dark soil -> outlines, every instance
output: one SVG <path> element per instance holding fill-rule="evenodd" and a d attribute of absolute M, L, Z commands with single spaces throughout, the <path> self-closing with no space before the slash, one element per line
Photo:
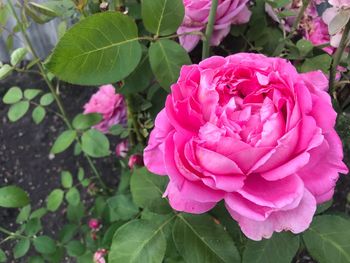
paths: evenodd
<path fill-rule="evenodd" d="M 87 178 L 90 174 L 89 169 L 85 158 L 79 157 L 80 158 L 73 157 L 73 147 L 61 154 L 54 156 L 49 154 L 50 149 L 56 137 L 66 128 L 62 120 L 53 113 L 47 112 L 45 119 L 41 124 L 37 125 L 31 120 L 31 110 L 20 120 L 14 123 L 10 123 L 7 118 L 8 106 L 3 104 L 1 99 L 0 108 L 0 186 L 14 184 L 20 186 L 29 193 L 31 201 L 32 210 L 42 207 L 43 203 L 48 194 L 55 188 L 60 187 L 60 172 L 63 170 L 69 170 L 73 175 L 77 173 L 79 166 L 84 167 Z M 97 90 L 92 87 L 84 87 L 67 85 L 63 85 L 60 89 L 67 113 L 71 118 L 83 111 L 83 106 L 89 99 L 91 95 Z M 0 81 L 0 98 L 2 98 L 6 90 L 13 86 L 17 86 L 23 89 L 30 88 L 34 88 L 41 89 L 48 93 L 45 83 L 36 76 L 30 76 L 22 74 L 15 74 L 4 81 Z M 105 181 L 110 185 L 117 185 L 119 172 L 116 165 L 117 159 L 113 157 L 98 160 L 96 164 Z M 61 228 L 64 223 L 64 217 L 59 214 L 48 214 L 43 219 L 44 232 L 51 236 L 56 236 L 57 231 Z M 16 230 L 17 226 L 15 222 L 18 213 L 18 209 L 4 209 L 0 208 L 0 226 L 10 230 Z M 7 242 L 0 246 L 10 255 L 11 246 L 9 246 L 11 242 Z M 54 103 L 49 107 L 57 111 Z M 4 237 L 0 232 L 0 242 Z M 112 147 L 116 145 L 112 140 Z M 21 262 L 18 260 L 10 262 Z"/>
<path fill-rule="evenodd" d="M 18 184 L 30 194 L 32 209 L 41 207 L 47 195 L 53 189 L 60 186 L 60 171 L 68 170 L 75 174 L 79 166 L 84 167 L 88 176 L 89 172 L 88 166 L 84 158 L 73 158 L 73 148 L 57 156 L 50 156 L 49 151 L 54 140 L 65 128 L 64 124 L 61 119 L 50 112 L 40 125 L 35 125 L 31 118 L 31 110 L 26 116 L 16 123 L 10 123 L 6 117 L 8 106 L 0 103 L 0 185 Z M 95 88 L 64 85 L 60 89 L 68 114 L 71 118 L 76 114 L 82 111 L 82 107 L 94 92 Z M 37 77 L 15 74 L 4 81 L 0 81 L 0 99 L 5 91 L 12 86 L 18 86 L 22 88 L 37 88 L 47 90 L 45 83 Z M 332 208 L 333 211 L 345 212 L 349 214 L 349 203 L 347 203 L 347 196 L 350 191 L 350 176 L 341 176 L 336 191 Z M 112 186 L 117 184 L 118 178 L 118 171 L 115 157 L 98 160 L 97 166 L 105 181 Z M 49 214 L 43 218 L 44 232 L 54 237 L 63 224 L 64 217 L 59 214 Z M 0 226 L 12 230 L 16 230 L 15 220 L 18 213 L 18 209 L 0 209 Z M 314 262 L 306 253 L 302 253 L 293 261 L 299 263 Z M 10 241 L 1 246 L 9 256 L 11 249 Z M 345 135 L 349 125 L 340 128 L 340 134 Z M 349 167 L 349 155 L 346 154 L 346 161 Z M 0 241 L 5 237 L 0 235 Z M 112 146 L 117 144 L 113 141 Z M 8 262 L 19 262 L 18 260 Z M 55 110 L 55 105 L 51 107 Z"/>

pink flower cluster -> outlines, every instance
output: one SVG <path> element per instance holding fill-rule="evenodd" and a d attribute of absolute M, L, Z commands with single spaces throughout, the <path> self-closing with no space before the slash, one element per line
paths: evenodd
<path fill-rule="evenodd" d="M 89 102 L 84 105 L 84 114 L 93 113 L 98 113 L 102 115 L 103 119 L 100 123 L 93 127 L 105 133 L 108 132 L 110 127 L 116 124 L 126 124 L 127 118 L 127 114 L 125 102 L 123 96 L 120 94 L 116 94 L 115 89 L 112 85 L 105 85 L 100 87 L 98 92 L 91 97 Z"/>
<path fill-rule="evenodd" d="M 240 53 L 225 58 L 216 56 L 206 59 L 198 65 L 183 66 L 177 83 L 172 86 L 164 108 L 158 115 L 147 147 L 144 151 L 144 161 L 147 168 L 154 173 L 168 176 L 170 180 L 165 193 L 174 209 L 191 213 L 202 213 L 212 209 L 219 201 L 224 200 L 228 211 L 239 224 L 245 235 L 254 240 L 271 237 L 273 233 L 287 230 L 297 233 L 304 231 L 311 223 L 317 204 L 327 201 L 332 197 L 339 173 L 347 173 L 347 168 L 342 161 L 343 155 L 341 142 L 334 128 L 336 115 L 327 92 L 328 80 L 321 71 L 299 74 L 291 63 L 281 58 L 269 58 L 259 54 Z"/>
<path fill-rule="evenodd" d="M 251 13 L 248 9 L 247 4 L 249 0 L 219 0 L 215 21 L 213 35 L 211 41 L 211 45 L 218 46 L 223 39 L 223 38 L 227 36 L 230 30 L 231 24 L 241 24 L 246 23 L 249 21 Z M 183 21 L 176 34 L 182 34 L 197 31 L 204 31 L 207 25 L 212 1 L 210 0 L 183 0 L 185 8 L 185 16 Z M 180 36 L 180 43 L 187 51 L 191 51 L 198 43 L 201 39 L 200 35 L 187 34 Z"/>

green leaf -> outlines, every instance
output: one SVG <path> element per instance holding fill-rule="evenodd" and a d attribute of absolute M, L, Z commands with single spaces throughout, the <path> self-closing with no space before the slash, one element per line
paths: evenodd
<path fill-rule="evenodd" d="M 47 106 L 51 104 L 54 100 L 54 98 L 52 94 L 51 93 L 47 93 L 43 95 L 40 99 L 40 105 L 45 106 Z"/>
<path fill-rule="evenodd" d="M 74 206 L 75 206 L 79 205 L 80 201 L 80 194 L 78 190 L 76 189 L 78 188 L 73 187 L 71 188 L 70 188 L 68 192 L 66 194 L 66 199 L 68 203 Z"/>
<path fill-rule="evenodd" d="M 149 61 L 148 53 L 142 57 L 142 58 L 139 64 L 135 70 L 124 80 L 124 85 L 120 91 L 121 93 L 126 94 L 133 94 L 137 92 L 141 92 L 147 88 L 149 86 L 153 76 Z"/>
<path fill-rule="evenodd" d="M 138 41 L 138 31 L 135 22 L 129 17 L 118 12 L 104 12 L 87 17 L 70 28 L 60 40 L 53 52 L 46 66 L 53 73 L 61 79 L 68 82 L 83 85 L 95 85 L 113 83 L 123 79 L 131 73 L 137 66 L 141 58 L 141 47 Z"/>
<path fill-rule="evenodd" d="M 162 214 L 171 212 L 171 209 L 166 199 L 162 198 L 162 196 L 165 190 L 165 187 L 168 181 L 166 177 L 159 176 L 149 173 L 146 168 L 139 168 L 141 169 L 136 169 L 131 177 L 130 187 L 133 198 L 135 204 L 142 208 L 147 208 L 151 211 Z"/>
<path fill-rule="evenodd" d="M 144 24 L 147 30 L 157 35 L 168 35 L 176 31 L 181 24 L 183 20 L 184 16 L 184 6 L 182 0 L 142 0 L 142 16 Z"/>
<path fill-rule="evenodd" d="M 84 130 L 93 126 L 99 123 L 102 119 L 102 115 L 97 113 L 92 113 L 88 114 L 80 114 L 75 117 L 72 124 L 75 129 L 80 130 Z"/>
<path fill-rule="evenodd" d="M 111 248 L 108 258 L 108 262 L 113 263 L 127 262 L 130 263 L 161 263 L 164 257 L 166 248 L 166 241 L 162 231 L 163 226 L 155 226 L 150 222 L 140 219 L 142 220 L 134 220 L 126 224 L 118 229 L 114 236 Z"/>
<path fill-rule="evenodd" d="M 115 196 L 108 199 L 107 203 L 110 208 L 110 213 L 111 221 L 122 220 L 128 220 L 135 216 L 139 211 L 139 210 L 132 201 L 130 196 L 128 195 L 120 194 Z"/>
<path fill-rule="evenodd" d="M 25 227 L 25 233 L 29 236 L 33 236 L 39 232 L 42 228 L 42 226 L 39 218 L 31 218 L 27 223 Z"/>
<path fill-rule="evenodd" d="M 328 201 L 320 204 L 318 206 L 317 204 L 317 209 L 315 213 L 316 214 L 320 214 L 326 211 L 331 207 L 333 203 L 333 199 L 332 199 Z"/>
<path fill-rule="evenodd" d="M 261 241 L 255 242 L 257 241 L 250 240 L 247 242 L 246 247 L 243 254 L 243 263 L 269 263 L 273 262 L 284 263 L 291 263 L 294 257 L 298 250 L 300 244 L 299 237 L 290 233 L 286 232 L 280 233 L 274 233 L 270 239 L 264 239 Z"/>
<path fill-rule="evenodd" d="M 84 178 L 85 174 L 84 169 L 81 167 L 79 167 L 78 174 L 77 176 L 79 181 L 81 182 Z"/>
<path fill-rule="evenodd" d="M 40 13 L 47 16 L 54 17 L 59 16 L 59 14 L 57 14 L 55 10 L 52 9 L 45 5 L 45 3 L 41 4 L 36 3 L 32 2 L 27 3 L 35 10 Z"/>
<path fill-rule="evenodd" d="M 224 263 L 240 262 L 240 256 L 231 237 L 228 234 L 221 225 L 217 225 L 211 217 L 207 215 L 199 215 L 201 216 L 186 214 L 179 214 L 173 229 L 173 236 L 177 249 L 186 262 L 198 263 L 226 262 Z"/>
<path fill-rule="evenodd" d="M 67 252 L 69 256 L 73 257 L 77 257 L 83 255 L 85 251 L 85 247 L 80 241 L 74 240 L 72 241 L 70 241 L 66 246 Z"/>
<path fill-rule="evenodd" d="M 74 130 L 67 130 L 60 134 L 59 136 L 54 143 L 51 149 L 51 153 L 57 154 L 62 152 L 66 150 L 73 142 L 75 139 L 77 135 L 77 132 Z"/>
<path fill-rule="evenodd" d="M 46 202 L 47 200 L 47 209 L 52 212 L 55 212 L 60 206 L 62 202 L 63 201 L 64 193 L 61 189 L 54 189 L 48 196 Z"/>
<path fill-rule="evenodd" d="M 30 218 L 40 218 L 44 216 L 47 212 L 46 208 L 42 208 L 44 207 L 40 208 L 34 211 L 33 212 L 30 216 Z"/>
<path fill-rule="evenodd" d="M 12 208 L 16 208 L 25 206 L 29 204 L 29 198 L 26 192 L 24 191 L 20 188 L 16 186 L 6 186 L 0 188 L 0 207 Z"/>
<path fill-rule="evenodd" d="M 63 171 L 61 174 L 61 183 L 64 188 L 71 188 L 73 184 L 73 179 L 71 173 L 68 171 Z"/>
<path fill-rule="evenodd" d="M 17 217 L 15 222 L 19 224 L 24 222 L 28 220 L 31 210 L 31 205 L 28 205 L 21 208 L 20 212 Z"/>
<path fill-rule="evenodd" d="M 45 108 L 39 105 L 40 106 L 35 107 L 35 108 L 32 113 L 32 117 L 33 121 L 37 124 L 41 123 L 45 117 L 46 113 L 46 112 Z"/>
<path fill-rule="evenodd" d="M 345 219 L 339 216 L 331 215 L 323 215 L 315 217 L 310 227 L 307 231 L 303 233 L 303 238 L 307 249 L 311 256 L 315 259 L 320 263 L 328 263 L 332 262 L 337 263 L 346 263 L 350 262 L 350 251 L 349 247 L 350 241 L 350 219 Z"/>
<path fill-rule="evenodd" d="M 0 249 L 0 262 L 5 263 L 7 259 L 6 255 L 2 249 Z"/>
<path fill-rule="evenodd" d="M 149 57 L 152 70 L 155 75 L 157 80 L 161 85 L 164 89 L 169 89 L 170 85 L 176 82 L 179 76 L 180 69 L 183 65 L 192 63 L 187 53 L 183 47 L 173 41 L 164 39 L 152 44 L 149 50 Z"/>
<path fill-rule="evenodd" d="M 3 98 L 3 102 L 6 104 L 13 104 L 18 102 L 22 99 L 23 95 L 21 89 L 18 87 L 11 87 L 6 93 Z"/>
<path fill-rule="evenodd" d="M 83 203 L 81 202 L 76 206 L 69 204 L 67 208 L 67 217 L 70 222 L 74 222 L 74 223 L 78 224 L 84 216 L 85 209 Z"/>
<path fill-rule="evenodd" d="M 45 263 L 44 259 L 42 257 L 38 256 L 32 256 L 31 258 L 30 256 L 28 263 Z"/>
<path fill-rule="evenodd" d="M 33 240 L 33 244 L 37 252 L 41 253 L 42 254 L 51 254 L 55 252 L 56 250 L 56 246 L 55 241 L 51 238 L 47 236 L 39 236 Z"/>
<path fill-rule="evenodd" d="M 5 78 L 9 75 L 10 75 L 13 70 L 13 68 L 7 64 L 6 64 L 1 67 L 0 68 L 0 80 L 6 79 Z"/>
<path fill-rule="evenodd" d="M 319 55 L 312 58 L 307 58 L 303 64 L 301 68 L 301 71 L 304 72 L 308 72 L 316 70 L 321 70 L 325 73 L 327 74 L 329 71 L 332 59 L 330 55 L 326 54 L 321 54 L 323 55 Z"/>
<path fill-rule="evenodd" d="M 19 62 L 21 62 L 27 53 L 27 49 L 25 48 L 19 48 L 17 49 L 12 52 L 10 61 L 12 66 L 16 66 Z"/>
<path fill-rule="evenodd" d="M 304 39 L 300 39 L 296 44 L 297 47 L 299 51 L 302 56 L 306 56 L 311 50 L 312 52 L 313 46 L 313 44 L 309 41 Z"/>
<path fill-rule="evenodd" d="M 59 239 L 63 244 L 66 243 L 72 239 L 78 231 L 78 226 L 73 224 L 65 224 L 62 229 L 59 233 Z"/>
<path fill-rule="evenodd" d="M 105 247 L 110 247 L 113 239 L 113 237 L 118 228 L 122 226 L 124 223 L 124 221 L 117 221 L 115 222 L 109 226 L 109 227 L 106 231 L 103 236 L 102 242 L 102 246 Z"/>
<path fill-rule="evenodd" d="M 8 112 L 8 117 L 11 122 L 15 122 L 22 118 L 26 113 L 28 111 L 29 107 L 30 106 L 28 101 L 21 101 L 11 105 L 11 106 Z"/>
<path fill-rule="evenodd" d="M 28 251 L 30 247 L 30 240 L 28 239 L 22 239 L 18 241 L 18 242 L 15 246 L 13 250 L 15 260 L 16 259 L 23 257 Z"/>
<path fill-rule="evenodd" d="M 82 140 L 82 150 L 87 154 L 92 157 L 98 158 L 108 156 L 110 153 L 109 149 L 110 147 L 108 138 L 102 133 L 94 128 L 83 133 L 81 140 Z"/>
<path fill-rule="evenodd" d="M 29 100 L 30 100 L 34 99 L 37 95 L 41 93 L 42 91 L 38 89 L 26 89 L 24 92 L 24 97 Z"/>

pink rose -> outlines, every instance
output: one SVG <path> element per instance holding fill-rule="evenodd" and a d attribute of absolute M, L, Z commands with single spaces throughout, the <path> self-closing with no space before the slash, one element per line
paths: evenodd
<path fill-rule="evenodd" d="M 309 24 L 308 30 L 305 31 L 305 38 L 311 42 L 314 46 L 325 44 L 330 42 L 330 36 L 328 30 L 327 24 L 325 24 L 321 17 L 315 17 L 314 19 L 313 17 Z M 328 46 L 328 47 L 323 48 L 324 51 L 331 55 L 334 51 L 333 47 Z"/>
<path fill-rule="evenodd" d="M 110 127 L 116 124 L 126 124 L 126 107 L 124 99 L 122 95 L 115 93 L 115 88 L 111 85 L 105 85 L 100 87 L 98 92 L 91 97 L 89 102 L 84 105 L 84 114 L 91 113 L 99 113 L 103 116 L 103 120 L 98 124 L 93 127 L 105 133 L 108 132 Z"/>
<path fill-rule="evenodd" d="M 328 80 L 321 71 L 299 74 L 291 63 L 281 58 L 269 58 L 259 54 L 241 53 L 224 58 L 217 56 L 202 61 L 199 65 L 183 66 L 178 81 L 171 88 L 171 93 L 167 98 L 165 107 L 158 115 L 147 147 L 144 152 L 144 161 L 147 168 L 154 173 L 168 176 L 170 180 L 165 193 L 172 207 L 177 210 L 192 213 L 203 213 L 211 209 L 223 199 L 231 215 L 239 224 L 245 235 L 254 240 L 271 237 L 273 233 L 288 230 L 298 234 L 308 228 L 316 209 L 316 204 L 328 201 L 332 197 L 339 172 L 346 173 L 347 169 L 343 162 L 342 144 L 334 129 L 336 114 L 332 107 L 331 100 L 327 92 Z"/>
<path fill-rule="evenodd" d="M 104 257 L 107 253 L 107 250 L 105 249 L 101 249 L 97 250 L 94 254 L 93 259 L 94 263 L 106 263 L 106 259 L 105 261 Z"/>
<path fill-rule="evenodd" d="M 211 45 L 218 46 L 223 39 L 223 38 L 227 36 L 230 30 L 231 24 L 241 24 L 246 23 L 249 21 L 251 13 L 248 9 L 247 4 L 250 0 L 219 0 L 214 26 L 214 29 L 211 41 Z M 207 25 L 212 1 L 210 0 L 183 0 L 185 8 L 185 16 L 183 21 L 177 32 L 179 34 L 196 31 L 204 31 Z M 185 35 L 180 37 L 180 44 L 188 51 L 190 51 L 197 45 L 201 38 L 199 35 Z"/>
<path fill-rule="evenodd" d="M 127 153 L 129 149 L 129 145 L 127 140 L 125 140 L 121 142 L 116 146 L 116 148 L 115 152 L 117 157 L 125 158 L 127 155 Z"/>
<path fill-rule="evenodd" d="M 90 219 L 88 224 L 90 229 L 94 230 L 98 230 L 100 228 L 100 224 L 99 220 L 93 218 L 91 219 Z"/>
<path fill-rule="evenodd" d="M 143 159 L 141 155 L 137 154 L 134 154 L 129 157 L 128 165 L 130 169 L 135 169 L 133 168 L 137 165 L 138 166 L 143 166 Z"/>

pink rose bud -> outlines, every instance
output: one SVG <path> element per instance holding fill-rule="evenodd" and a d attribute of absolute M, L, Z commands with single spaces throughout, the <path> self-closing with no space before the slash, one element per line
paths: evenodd
<path fill-rule="evenodd" d="M 247 6 L 250 0 L 226 0 L 224 1 L 219 1 L 216 14 L 213 33 L 211 41 L 211 46 L 218 46 L 225 36 L 226 37 L 229 33 L 232 24 L 243 24 L 249 21 L 251 14 Z M 177 31 L 177 34 L 182 34 L 195 31 L 200 31 L 204 32 L 208 21 L 212 0 L 183 0 L 185 8 L 185 16 L 182 24 Z M 191 51 L 198 43 L 201 39 L 201 35 L 187 34 L 179 37 L 180 43 L 187 51 Z"/>
<path fill-rule="evenodd" d="M 106 263 L 106 259 L 105 261 L 104 257 L 107 253 L 107 250 L 105 249 L 101 249 L 97 250 L 94 254 L 93 259 L 94 263 Z"/>
<path fill-rule="evenodd" d="M 128 141 L 126 140 L 125 140 L 121 142 L 116 146 L 116 148 L 115 152 L 117 157 L 125 158 L 127 155 L 127 153 L 129 149 Z"/>
<path fill-rule="evenodd" d="M 100 123 L 94 126 L 94 128 L 102 132 L 107 133 L 110 127 L 117 124 L 126 124 L 127 118 L 127 112 L 125 103 L 124 98 L 121 94 L 115 94 L 115 88 L 111 85 L 105 85 L 100 87 L 98 92 L 93 95 L 88 103 L 84 107 L 84 114 L 93 113 L 98 113 L 102 115 L 103 119 Z"/>
<path fill-rule="evenodd" d="M 218 202 L 224 201 L 227 210 L 246 236 L 254 240 L 271 237 L 274 232 L 288 231 L 299 233 L 308 228 L 316 211 L 316 206 L 331 199 L 340 173 L 346 174 L 348 170 L 343 161 L 342 143 L 334 128 L 337 115 L 331 104 L 331 99 L 328 93 L 328 78 L 320 71 L 299 73 L 293 65 L 285 59 L 268 57 L 261 54 L 239 53 L 226 57 L 214 56 L 204 60 L 198 64 L 182 66 L 178 81 L 172 87 L 164 108 L 158 115 L 147 146 L 144 151 L 145 166 L 153 173 L 169 177 L 169 182 L 165 193 L 173 209 L 195 214 L 205 213 L 215 207 Z"/>
<path fill-rule="evenodd" d="M 134 154 L 129 157 L 128 165 L 130 169 L 132 169 L 136 166 L 135 165 L 139 166 L 143 166 L 143 157 L 141 155 L 137 154 Z"/>
<path fill-rule="evenodd" d="M 96 219 L 90 219 L 88 224 L 90 229 L 95 230 L 99 229 L 100 225 L 100 222 Z"/>

